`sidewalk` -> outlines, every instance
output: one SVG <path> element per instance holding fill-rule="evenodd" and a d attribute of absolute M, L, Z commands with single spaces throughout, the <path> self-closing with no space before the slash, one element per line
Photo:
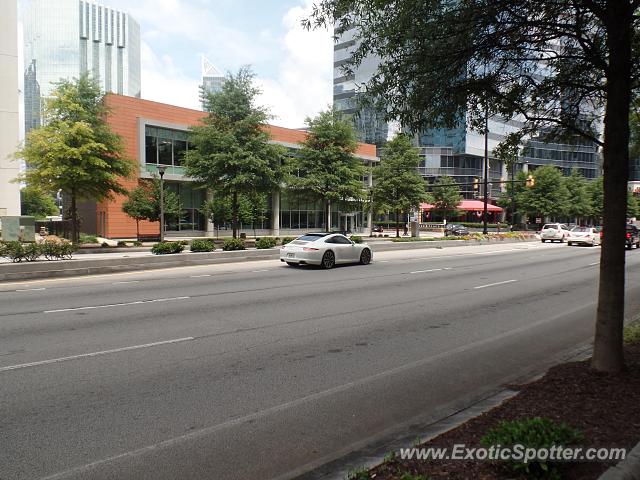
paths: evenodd
<path fill-rule="evenodd" d="M 32 280 L 36 279 L 116 273 L 120 272 L 201 265 L 274 259 L 279 259 L 279 247 L 261 250 L 253 249 L 226 252 L 219 250 L 207 253 L 197 253 L 187 252 L 169 255 L 155 255 L 148 251 L 126 251 L 111 253 L 89 253 L 75 254 L 72 260 L 52 261 L 41 259 L 34 262 L 12 263 L 6 259 L 0 259 L 0 282 Z M 538 241 L 533 238 L 524 240 L 519 239 L 457 240 L 395 243 L 385 239 L 372 239 L 370 243 L 373 252 L 434 248 L 438 249 L 450 247 L 475 245 L 516 243 Z"/>

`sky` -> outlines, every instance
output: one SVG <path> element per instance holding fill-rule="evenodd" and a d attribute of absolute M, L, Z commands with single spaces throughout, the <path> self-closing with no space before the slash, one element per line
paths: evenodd
<path fill-rule="evenodd" d="M 140 23 L 141 37 L 142 98 L 200 110 L 198 87 L 201 75 L 201 55 L 205 56 L 222 72 L 236 72 L 241 66 L 250 65 L 256 76 L 256 82 L 262 91 L 258 103 L 270 109 L 273 124 L 291 128 L 303 127 L 306 116 L 313 116 L 330 105 L 332 100 L 333 50 L 332 32 L 325 30 L 305 31 L 299 22 L 311 11 L 313 0 L 105 0 L 98 2 L 127 12 Z"/>

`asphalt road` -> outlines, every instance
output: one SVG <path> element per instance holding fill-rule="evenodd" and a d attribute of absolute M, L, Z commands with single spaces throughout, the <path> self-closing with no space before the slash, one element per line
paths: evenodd
<path fill-rule="evenodd" d="M 0 479 L 256 479 L 289 478 L 380 439 L 397 435 L 412 425 L 436 420 L 543 368 L 592 337 L 596 302 L 599 249 L 532 243 L 378 253 L 370 266 L 346 266 L 327 271 L 311 268 L 290 268 L 275 260 L 70 279 L 47 280 L 0 285 Z M 640 312 L 640 251 L 628 251 L 628 315 Z"/>

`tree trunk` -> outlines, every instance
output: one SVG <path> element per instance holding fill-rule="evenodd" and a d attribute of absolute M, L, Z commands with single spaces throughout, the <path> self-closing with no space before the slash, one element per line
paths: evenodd
<path fill-rule="evenodd" d="M 632 12 L 627 2 L 607 2 L 607 48 L 609 56 L 609 68 L 607 76 L 603 158 L 604 162 L 604 205 L 603 214 L 604 240 L 601 251 L 599 290 L 592 368 L 604 372 L 620 372 L 624 367 L 623 336 L 625 285 L 625 244 L 626 202 L 629 162 L 629 126 L 631 58 L 631 36 Z"/>
<path fill-rule="evenodd" d="M 77 197 L 76 192 L 74 187 L 71 191 L 71 205 L 70 210 L 72 222 L 72 243 L 77 244 L 79 243 L 79 222 L 77 208 Z"/>
<path fill-rule="evenodd" d="M 324 204 L 325 226 L 325 232 L 330 232 L 331 227 L 330 218 L 330 202 L 329 200 L 325 200 Z"/>
<path fill-rule="evenodd" d="M 140 237 L 139 230 L 139 219 L 136 218 L 136 238 L 139 242 Z"/>
<path fill-rule="evenodd" d="M 232 235 L 234 239 L 238 237 L 238 194 L 235 190 L 232 195 Z"/>

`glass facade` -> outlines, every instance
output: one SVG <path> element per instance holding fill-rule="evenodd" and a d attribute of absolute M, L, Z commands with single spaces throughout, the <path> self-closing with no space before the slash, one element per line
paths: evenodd
<path fill-rule="evenodd" d="M 190 146 L 188 139 L 188 133 L 185 131 L 147 125 L 145 128 L 145 157 L 144 161 L 147 172 L 153 173 L 157 171 L 156 165 L 165 165 L 171 167 L 167 172 L 171 174 L 184 174 L 183 165 L 185 156 Z"/>
<path fill-rule="evenodd" d="M 138 23 L 125 13 L 89 0 L 31 0 L 23 13 L 24 37 L 24 66 L 37 65 L 32 81 L 38 83 L 41 97 L 48 97 L 59 80 L 76 78 L 83 72 L 88 72 L 102 84 L 103 90 L 140 98 L 140 31 Z M 25 109 L 31 108 L 39 102 L 35 88 L 25 88 Z M 34 125 L 33 121 L 25 125 L 27 131 Z"/>
<path fill-rule="evenodd" d="M 203 110 L 206 110 L 205 97 L 207 93 L 217 93 L 221 91 L 226 77 L 204 56 L 202 58 L 202 78 L 200 88 L 200 100 Z"/>
<path fill-rule="evenodd" d="M 192 182 L 180 182 L 166 181 L 165 184 L 167 190 L 175 193 L 180 200 L 182 209 L 180 216 L 167 216 L 166 227 L 168 231 L 202 231 L 206 230 L 206 218 L 200 211 L 206 200 L 206 189 L 196 187 Z"/>

